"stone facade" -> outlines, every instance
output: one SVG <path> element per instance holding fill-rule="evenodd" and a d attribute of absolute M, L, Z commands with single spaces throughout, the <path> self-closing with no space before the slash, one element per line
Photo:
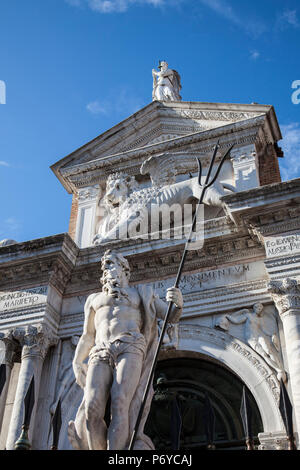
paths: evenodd
<path fill-rule="evenodd" d="M 223 328 L 221 320 L 246 309 L 251 312 L 254 304 L 262 303 L 264 311 L 258 343 L 267 338 L 277 339 L 278 352 L 287 376 L 287 388 L 294 407 L 294 428 L 296 436 L 300 429 L 299 379 L 300 323 L 298 282 L 300 262 L 300 179 L 280 182 L 278 159 L 282 154 L 277 144 L 281 137 L 274 109 L 270 106 L 184 102 L 161 102 L 155 101 L 52 166 L 54 172 L 68 192 L 73 194 L 69 233 L 0 247 L 0 304 L 1 358 L 7 369 L 7 380 L 0 399 L 0 448 L 12 449 L 21 431 L 24 398 L 30 378 L 34 374 L 36 381 L 36 399 L 29 434 L 33 449 L 49 449 L 51 445 L 50 419 L 60 398 L 62 409 L 62 424 L 59 449 L 70 449 L 67 434 L 68 420 L 73 419 L 82 397 L 82 392 L 75 382 L 72 367 L 74 350 L 83 325 L 83 306 L 88 295 L 101 289 L 99 282 L 101 275 L 99 260 L 106 249 L 114 248 L 127 257 L 131 267 L 133 284 L 152 283 L 161 297 L 174 281 L 184 245 L 183 239 L 148 239 L 115 240 L 94 246 L 93 239 L 103 221 L 100 209 L 105 193 L 108 174 L 119 172 L 134 177 L 140 189 L 151 187 L 150 176 L 140 172 L 141 165 L 151 156 L 171 155 L 170 160 L 177 181 L 182 181 L 197 174 L 196 156 L 200 159 L 205 173 L 217 139 L 221 143 L 216 162 L 231 145 L 236 144 L 218 179 L 235 189 L 223 196 L 218 211 L 205 207 L 205 242 L 203 248 L 188 253 L 180 286 L 184 299 L 184 309 L 179 328 L 179 345 L 177 350 L 161 351 L 160 362 L 188 359 L 206 361 L 235 376 L 251 393 L 261 419 L 260 448 L 281 449 L 286 447 L 285 429 L 278 407 L 280 388 L 276 371 L 261 353 L 246 341 L 245 324 L 231 324 L 229 329 Z"/>

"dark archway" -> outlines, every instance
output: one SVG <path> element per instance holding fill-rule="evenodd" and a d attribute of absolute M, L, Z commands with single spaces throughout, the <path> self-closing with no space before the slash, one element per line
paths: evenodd
<path fill-rule="evenodd" d="M 215 415 L 215 440 L 216 448 L 244 449 L 244 435 L 240 411 L 243 383 L 235 374 L 219 364 L 201 359 L 178 358 L 160 361 L 157 366 L 154 382 L 155 395 L 153 399 L 150 413 L 144 430 L 152 439 L 157 450 L 172 449 L 171 424 L 174 417 L 174 397 L 177 397 L 182 419 L 182 428 L 180 438 L 180 448 L 185 450 L 206 449 L 206 441 L 205 425 L 203 416 L 204 412 L 205 393 L 209 396 Z M 252 412 L 252 428 L 254 437 L 263 431 L 262 420 L 256 402 L 248 389 Z"/>

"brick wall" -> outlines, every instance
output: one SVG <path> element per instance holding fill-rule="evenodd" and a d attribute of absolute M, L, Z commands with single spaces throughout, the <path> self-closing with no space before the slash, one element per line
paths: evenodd
<path fill-rule="evenodd" d="M 260 185 L 264 185 L 281 182 L 281 178 L 279 165 L 278 158 L 283 156 L 283 152 L 277 144 L 268 144 L 263 147 L 264 148 L 256 146 L 257 150 L 259 169 Z"/>
<path fill-rule="evenodd" d="M 76 226 L 78 211 L 78 201 L 77 196 L 78 195 L 74 194 L 73 195 L 70 218 L 69 223 L 69 230 L 68 232 L 70 236 L 73 240 L 75 240 Z"/>

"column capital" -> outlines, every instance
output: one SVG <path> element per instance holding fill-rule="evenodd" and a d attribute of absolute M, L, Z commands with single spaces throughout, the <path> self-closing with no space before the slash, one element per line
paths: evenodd
<path fill-rule="evenodd" d="M 77 197 L 80 204 L 84 204 L 91 201 L 95 200 L 100 195 L 101 191 L 100 186 L 97 184 L 92 186 L 81 188 L 77 190 Z"/>
<path fill-rule="evenodd" d="M 49 347 L 57 343 L 58 338 L 54 336 L 50 329 L 47 326 L 40 324 L 33 326 L 29 325 L 22 327 L 18 327 L 14 329 L 13 336 L 20 344 L 22 348 L 22 360 L 27 357 L 39 357 L 44 360 Z"/>
<path fill-rule="evenodd" d="M 284 315 L 287 311 L 299 311 L 300 315 L 300 283 L 298 279 L 294 278 L 286 278 L 282 280 L 271 280 L 268 285 L 268 291 L 272 296 L 272 297 L 280 315 Z"/>
<path fill-rule="evenodd" d="M 19 348 L 19 346 L 16 340 L 14 339 L 13 334 L 13 329 L 10 329 L 3 332 L 0 332 L 0 339 L 3 343 L 5 346 L 5 351 L 4 362 L 12 368 L 15 361 L 15 355 L 17 351 Z"/>

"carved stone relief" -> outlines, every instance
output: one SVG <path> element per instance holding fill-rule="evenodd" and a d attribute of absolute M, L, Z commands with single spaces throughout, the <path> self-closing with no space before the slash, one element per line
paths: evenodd
<path fill-rule="evenodd" d="M 160 223 L 156 222 L 157 227 L 153 229 L 153 220 L 160 220 L 159 213 L 166 207 L 172 208 L 174 221 L 174 226 L 182 226 L 183 217 L 187 218 L 188 205 L 190 209 L 189 223 L 191 224 L 193 207 L 191 202 L 200 198 L 201 190 L 197 177 L 191 177 L 181 181 L 176 181 L 177 170 L 176 166 L 177 162 L 175 155 L 165 154 L 158 157 L 150 157 L 142 165 L 140 171 L 142 175 L 150 174 L 152 186 L 148 188 L 139 188 L 134 177 L 119 172 L 109 176 L 107 182 L 106 193 L 102 201 L 104 216 L 93 241 L 95 245 L 118 239 L 135 238 L 145 238 L 149 232 L 150 216 L 151 220 L 151 233 L 160 231 Z M 204 204 L 212 208 L 208 217 L 213 218 L 223 213 L 221 197 L 226 195 L 226 191 L 234 191 L 234 187 L 227 183 L 217 180 L 214 185 L 208 188 L 203 199 Z M 202 182 L 204 183 L 205 175 Z"/>
<path fill-rule="evenodd" d="M 75 383 L 75 378 L 72 366 L 72 363 L 75 350 L 79 340 L 79 336 L 75 335 L 69 340 L 63 341 L 62 345 L 62 349 L 60 362 L 59 373 L 57 379 L 55 398 L 55 400 L 50 408 L 50 413 L 54 414 L 57 405 L 59 400 L 61 401 L 62 411 L 65 405 L 65 401 L 71 389 Z"/>
<path fill-rule="evenodd" d="M 286 382 L 286 374 L 283 365 L 281 355 L 281 348 L 276 320 L 275 321 L 274 312 L 270 311 L 266 312 L 262 303 L 255 303 L 251 310 L 247 308 L 238 311 L 231 314 L 227 314 L 219 317 L 215 324 L 215 328 L 230 332 L 234 336 L 239 337 L 244 341 L 266 361 L 268 365 L 276 371 L 278 380 L 282 379 Z M 242 329 L 233 328 L 233 325 L 243 325 Z"/>

